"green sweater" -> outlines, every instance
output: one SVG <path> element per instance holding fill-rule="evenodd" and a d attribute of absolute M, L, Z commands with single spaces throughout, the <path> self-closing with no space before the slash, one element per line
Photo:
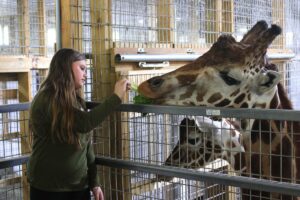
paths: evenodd
<path fill-rule="evenodd" d="M 74 145 L 55 143 L 50 137 L 51 118 L 49 110 L 49 94 L 42 91 L 37 94 L 31 104 L 31 121 L 32 131 L 34 136 L 32 153 L 28 163 L 28 177 L 30 185 L 38 189 L 49 191 L 75 191 L 82 190 L 88 187 L 92 188 L 99 185 L 99 181 L 97 175 L 97 170 L 95 162 L 95 157 L 89 134 L 88 133 L 102 122 L 121 102 L 120 98 L 115 93 L 105 101 L 88 112 L 75 108 L 75 118 L 74 129 L 79 135 L 81 146 L 80 150 Z"/>

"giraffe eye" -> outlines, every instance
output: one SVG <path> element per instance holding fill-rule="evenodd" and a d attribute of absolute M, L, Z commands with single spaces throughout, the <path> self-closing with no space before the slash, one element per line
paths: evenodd
<path fill-rule="evenodd" d="M 220 76 L 224 81 L 227 85 L 238 85 L 242 82 L 240 81 L 235 79 L 229 76 L 228 77 L 228 72 L 221 71 L 220 74 Z"/>
<path fill-rule="evenodd" d="M 188 143 L 194 145 L 198 143 L 199 142 L 199 138 L 194 138 L 192 139 L 188 139 Z"/>

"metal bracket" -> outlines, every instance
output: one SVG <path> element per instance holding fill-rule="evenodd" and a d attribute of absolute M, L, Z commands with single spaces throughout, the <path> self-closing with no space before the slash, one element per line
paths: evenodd
<path fill-rule="evenodd" d="M 194 49 L 189 49 L 191 48 L 187 49 L 186 53 L 189 54 L 193 54 L 196 53 L 192 50 Z"/>
<path fill-rule="evenodd" d="M 138 54 L 141 54 L 146 53 L 144 48 L 138 48 L 137 51 Z"/>
<path fill-rule="evenodd" d="M 142 68 L 161 68 L 170 66 L 169 61 L 164 61 L 161 63 L 151 63 L 143 62 L 139 62 L 138 66 Z"/>

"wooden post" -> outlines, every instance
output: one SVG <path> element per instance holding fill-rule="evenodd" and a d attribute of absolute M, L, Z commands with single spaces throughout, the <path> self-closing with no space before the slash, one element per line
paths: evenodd
<path fill-rule="evenodd" d="M 62 46 L 62 48 L 70 48 L 72 47 L 71 42 L 71 36 L 72 34 L 70 18 L 70 10 L 71 0 L 62 0 L 60 1 L 61 19 L 61 29 L 56 31 L 61 31 L 61 35 L 62 41 L 61 40 Z"/>
<path fill-rule="evenodd" d="M 285 8 L 284 0 L 272 0 L 272 19 L 273 23 L 278 25 L 283 28 L 284 28 L 285 24 L 284 22 L 285 22 L 285 12 L 284 6 Z M 281 34 L 273 41 L 272 46 L 271 44 L 272 49 L 278 49 L 276 50 L 282 49 L 286 49 L 286 45 L 285 34 Z M 286 74 L 286 63 L 284 62 L 278 62 L 277 65 L 279 67 L 279 71 L 283 73 L 284 74 Z M 288 84 L 287 81 L 286 76 L 283 76 L 281 82 L 285 88 Z"/>
<path fill-rule="evenodd" d="M 112 94 L 113 90 L 113 84 L 115 83 L 116 77 L 115 70 L 111 68 L 110 52 L 113 45 L 112 40 L 111 28 L 110 24 L 112 23 L 111 18 L 111 0 L 90 0 L 91 13 L 90 11 L 91 22 L 92 55 L 93 79 L 93 100 L 101 101 Z M 122 131 L 119 123 L 116 123 L 116 119 L 120 123 L 120 116 L 111 116 L 111 120 L 106 120 L 101 125 L 102 129 L 96 133 L 100 138 L 104 138 L 105 141 L 100 141 L 101 146 L 95 146 L 95 154 L 113 157 L 122 157 L 122 152 L 121 133 Z M 105 191 L 105 199 L 121 199 L 126 197 L 119 191 L 123 191 L 123 187 L 128 189 L 128 180 L 128 176 L 123 176 L 125 170 L 118 169 L 114 170 L 108 167 L 101 167 L 103 173 L 100 177 L 101 183 L 104 187 Z M 116 192 L 112 192 L 111 188 L 116 189 Z M 125 183 L 122 181 L 126 179 Z"/>
<path fill-rule="evenodd" d="M 285 23 L 284 24 L 285 17 L 284 19 L 285 13 L 285 7 L 284 0 L 272 0 L 272 23 L 279 25 L 280 27 L 284 27 Z M 272 46 L 277 49 L 284 49 L 285 47 L 285 39 L 284 34 L 281 34 L 273 41 Z"/>
<path fill-rule="evenodd" d="M 22 13 L 20 20 L 20 36 L 21 34 L 20 41 L 21 53 L 24 55 L 28 56 L 29 55 L 30 37 L 30 29 L 29 10 L 29 4 L 28 0 L 19 0 L 18 3 L 18 7 L 19 5 Z"/>
<path fill-rule="evenodd" d="M 46 21 L 45 4 L 45 0 L 41 0 L 37 2 L 38 6 L 38 12 L 39 32 L 39 45 L 40 43 L 39 54 L 41 56 L 46 56 L 47 54 L 47 50 L 46 45 L 47 47 L 46 32 Z"/>
<path fill-rule="evenodd" d="M 18 2 L 18 6 L 19 4 L 22 13 L 20 21 L 20 35 L 23 36 L 20 40 L 21 53 L 26 56 L 29 56 L 30 38 L 30 31 L 29 8 L 29 1 L 27 0 L 21 0 L 19 1 Z M 28 102 L 30 99 L 31 90 L 30 89 L 30 79 L 29 72 L 25 72 L 23 73 L 19 73 L 18 75 L 19 91 L 19 102 Z M 21 153 L 28 153 L 30 152 L 26 143 L 26 138 L 24 134 L 28 133 L 28 124 L 23 122 L 20 122 L 20 134 L 23 134 L 24 137 L 21 137 Z M 27 171 L 26 165 L 22 165 L 23 173 L 22 180 L 23 186 L 22 190 L 23 194 L 23 198 L 24 200 L 28 200 L 29 198 L 29 185 L 27 181 L 26 169 Z M 21 119 L 28 119 L 28 112 L 23 112 L 19 115 Z"/>
<path fill-rule="evenodd" d="M 71 39 L 71 35 L 69 35 L 70 39 L 72 42 L 72 48 L 73 48 L 81 52 L 83 51 L 83 45 L 82 47 L 83 42 L 82 37 L 82 27 L 83 29 L 82 22 L 82 0 L 75 0 L 76 4 L 75 5 L 71 5 L 71 10 L 70 8 L 72 15 L 71 34 L 73 34 L 73 36 Z M 70 21 L 69 23 L 71 23 Z"/>
<path fill-rule="evenodd" d="M 234 0 L 224 0 L 226 1 L 222 1 L 222 32 L 229 33 L 233 33 L 234 31 Z"/>
<path fill-rule="evenodd" d="M 29 117 L 29 111 L 22 111 L 24 112 L 20 112 L 20 125 L 21 145 L 21 154 L 26 154 L 30 152 L 31 152 L 30 144 L 29 129 L 29 125 L 28 121 Z M 29 102 L 31 99 L 31 79 L 30 74 L 29 72 L 26 72 L 22 73 L 18 73 L 18 77 L 19 97 L 19 102 Z M 29 194 L 29 184 L 27 181 L 27 167 L 25 163 L 23 166 L 22 164 L 23 172 L 22 176 L 23 192 L 23 198 L 24 200 L 28 200 L 30 199 Z"/>
<path fill-rule="evenodd" d="M 173 0 L 166 0 L 162 1 L 158 1 L 157 4 L 157 15 L 158 41 L 158 45 L 159 43 L 167 47 L 171 48 L 174 44 L 174 10 L 173 3 L 172 5 Z"/>

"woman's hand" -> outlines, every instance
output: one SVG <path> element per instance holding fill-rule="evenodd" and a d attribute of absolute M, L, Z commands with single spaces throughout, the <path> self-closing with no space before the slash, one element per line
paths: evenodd
<path fill-rule="evenodd" d="M 124 95 L 125 95 L 126 91 L 130 89 L 130 84 L 128 80 L 126 79 L 122 79 L 118 81 L 117 81 L 115 85 L 114 92 L 115 94 L 119 96 L 120 99 L 123 99 Z"/>
<path fill-rule="evenodd" d="M 96 199 L 94 200 L 104 200 L 104 196 L 102 191 L 100 187 L 94 187 L 92 190 L 94 198 Z"/>

